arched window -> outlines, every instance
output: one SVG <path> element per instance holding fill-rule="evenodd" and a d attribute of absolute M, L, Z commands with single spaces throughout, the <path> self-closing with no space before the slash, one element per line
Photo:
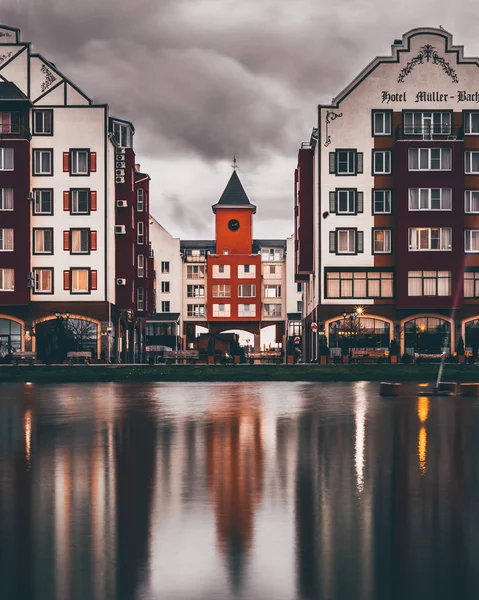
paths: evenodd
<path fill-rule="evenodd" d="M 0 318 L 0 355 L 4 355 L 9 354 L 13 351 L 21 351 L 21 343 L 22 327 L 20 323 L 4 318 Z"/>
<path fill-rule="evenodd" d="M 412 354 L 416 353 L 423 354 L 439 354 L 443 352 L 450 353 L 450 342 L 451 326 L 448 321 L 435 317 L 418 317 L 404 323 L 404 341 L 405 353 Z"/>
<path fill-rule="evenodd" d="M 390 324 L 383 320 L 367 317 L 358 317 L 354 322 L 343 319 L 339 319 L 330 323 L 329 328 L 329 348 L 339 348 L 346 347 L 349 349 L 388 349 L 390 341 Z"/>

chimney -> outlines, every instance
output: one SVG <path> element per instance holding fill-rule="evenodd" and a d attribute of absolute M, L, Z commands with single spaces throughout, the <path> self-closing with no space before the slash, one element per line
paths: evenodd
<path fill-rule="evenodd" d="M 135 164 L 135 171 L 137 172 L 141 172 L 141 165 L 139 164 Z"/>

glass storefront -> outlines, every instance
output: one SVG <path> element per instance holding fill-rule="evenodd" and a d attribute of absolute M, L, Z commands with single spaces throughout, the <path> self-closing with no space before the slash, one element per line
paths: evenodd
<path fill-rule="evenodd" d="M 13 352 L 17 352 L 21 351 L 21 346 L 22 326 L 21 324 L 6 318 L 0 318 L 0 358 L 5 358 Z"/>
<path fill-rule="evenodd" d="M 450 342 L 451 326 L 449 322 L 439 318 L 433 317 L 420 317 L 406 322 L 404 326 L 404 343 L 405 353 L 410 354 L 440 354 L 443 352 L 450 355 Z"/>
<path fill-rule="evenodd" d="M 390 341 L 390 324 L 379 319 L 364 317 L 359 317 L 352 321 L 345 319 L 339 319 L 329 324 L 329 346 L 331 349 L 340 348 L 344 348 L 348 350 L 363 349 L 388 349 Z"/>

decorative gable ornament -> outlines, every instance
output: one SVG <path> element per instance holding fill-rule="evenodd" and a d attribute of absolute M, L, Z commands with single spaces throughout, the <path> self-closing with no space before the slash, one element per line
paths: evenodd
<path fill-rule="evenodd" d="M 401 71 L 398 77 L 398 83 L 404 83 L 405 78 L 409 75 L 418 64 L 424 64 L 424 61 L 428 62 L 432 61 L 432 63 L 441 66 L 446 75 L 450 77 L 454 83 L 459 83 L 457 75 L 455 71 L 445 59 L 438 54 L 434 46 L 427 44 L 422 46 L 419 53 L 409 61 Z"/>

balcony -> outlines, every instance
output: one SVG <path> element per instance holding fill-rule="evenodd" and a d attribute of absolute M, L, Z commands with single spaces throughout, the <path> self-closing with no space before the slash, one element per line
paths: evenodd
<path fill-rule="evenodd" d="M 449 142 L 454 141 L 462 141 L 464 138 L 464 131 L 463 127 L 454 127 L 441 125 L 419 126 L 415 126 L 414 125 L 402 127 L 398 126 L 395 130 L 395 139 L 399 141 L 445 141 Z"/>

